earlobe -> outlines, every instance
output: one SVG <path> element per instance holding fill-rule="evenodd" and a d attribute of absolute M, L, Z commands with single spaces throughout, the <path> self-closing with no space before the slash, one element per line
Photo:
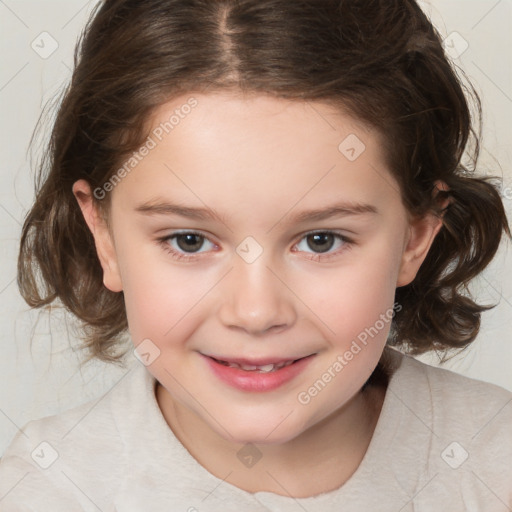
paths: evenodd
<path fill-rule="evenodd" d="M 82 179 L 74 183 L 72 190 L 82 212 L 84 218 L 94 238 L 96 249 L 103 271 L 103 280 L 105 287 L 114 292 L 120 292 L 123 288 L 117 260 L 116 250 L 109 230 L 106 222 L 93 200 L 91 188 L 88 182 Z"/>

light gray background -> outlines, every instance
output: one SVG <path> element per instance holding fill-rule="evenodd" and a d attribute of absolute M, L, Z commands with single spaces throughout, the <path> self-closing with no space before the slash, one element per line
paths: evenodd
<path fill-rule="evenodd" d="M 30 420 L 57 413 L 101 396 L 121 378 L 125 371 L 96 361 L 80 370 L 78 364 L 80 354 L 74 348 L 76 337 L 62 313 L 47 313 L 30 310 L 20 297 L 16 284 L 16 262 L 21 225 L 33 198 L 33 175 L 27 146 L 43 105 L 57 93 L 70 77 L 75 42 L 96 1 L 72 0 L 0 0 L 0 17 L 2 65 L 0 79 L 2 166 L 0 196 L 0 323 L 0 455 L 21 426 Z M 481 166 L 487 173 L 503 176 L 502 195 L 509 215 L 512 220 L 512 81 L 510 49 L 512 45 L 512 0 L 434 0 L 421 3 L 448 42 L 456 63 L 464 69 L 481 94 L 485 114 L 484 137 Z M 481 302 L 500 302 L 497 307 L 483 316 L 481 333 L 470 349 L 443 365 L 454 371 L 512 389 L 512 261 L 510 242 L 502 244 L 498 256 L 485 273 L 474 282 L 473 288 Z M 438 366 L 436 355 L 432 354 L 418 358 Z M 50 56 L 52 45 L 59 44 Z M 127 362 L 136 362 L 131 354 Z M 38 158 L 37 146 L 32 156 Z M 33 336 L 32 351 L 29 343 Z"/>

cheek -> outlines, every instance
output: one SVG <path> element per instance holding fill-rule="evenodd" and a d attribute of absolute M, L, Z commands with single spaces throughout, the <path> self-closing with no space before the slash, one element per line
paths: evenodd
<path fill-rule="evenodd" d="M 312 287 L 308 299 L 309 304 L 317 304 L 314 309 L 321 321 L 316 321 L 316 325 L 322 326 L 324 339 L 329 340 L 330 344 L 329 351 L 314 373 L 314 378 L 303 386 L 297 398 L 302 407 L 307 407 L 309 403 L 314 403 L 315 411 L 311 423 L 320 420 L 354 396 L 371 374 L 377 365 L 385 347 L 394 312 L 395 279 L 397 272 L 397 259 L 393 252 L 380 253 L 379 257 L 362 257 L 352 264 L 325 279 L 324 285 L 328 292 L 322 295 L 317 288 Z"/>
<path fill-rule="evenodd" d="M 124 297 L 130 333 L 136 346 L 142 339 L 149 338 L 159 345 L 164 338 L 185 339 L 190 333 L 191 325 L 200 308 L 201 299 L 215 283 L 215 274 L 181 268 L 165 260 L 165 253 L 155 255 L 155 250 L 150 248 L 145 255 L 142 250 L 135 253 L 124 252 L 119 264 L 123 285 Z"/>
<path fill-rule="evenodd" d="M 382 327 L 381 315 L 391 316 L 394 299 L 399 263 L 398 253 L 389 246 L 386 251 L 385 245 L 381 245 L 378 249 L 358 252 L 337 269 L 312 276 L 306 280 L 302 280 L 302 286 L 297 293 L 321 320 L 317 325 L 323 325 L 326 338 L 337 340 L 337 343 L 348 344 L 360 334 L 376 324 L 379 331 L 383 331 L 379 338 L 386 337 L 390 321 L 386 321 Z"/>

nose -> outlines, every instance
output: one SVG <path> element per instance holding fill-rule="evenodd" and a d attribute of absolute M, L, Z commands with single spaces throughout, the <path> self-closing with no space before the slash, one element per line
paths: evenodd
<path fill-rule="evenodd" d="M 225 281 L 222 293 L 222 301 L 219 311 L 219 316 L 222 323 L 229 328 L 237 328 L 253 335 L 264 334 L 271 330 L 281 331 L 292 326 L 295 322 L 297 317 L 293 299 L 293 294 L 287 286 L 286 281 L 269 263 L 266 259 L 262 256 L 250 264 L 240 258 L 234 263 L 234 267 Z"/>

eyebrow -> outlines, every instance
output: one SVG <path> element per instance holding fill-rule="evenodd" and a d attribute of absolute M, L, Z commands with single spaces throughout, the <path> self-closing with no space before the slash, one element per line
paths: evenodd
<path fill-rule="evenodd" d="M 291 223 L 302 223 L 308 221 L 320 221 L 335 217 L 369 214 L 379 214 L 378 210 L 375 206 L 368 204 L 347 202 L 343 202 L 317 209 L 303 211 L 291 217 L 288 222 Z M 189 207 L 158 200 L 144 203 L 136 207 L 135 211 L 139 212 L 146 215 L 176 215 L 197 220 L 220 220 L 224 222 L 225 218 L 212 209 L 206 208 Z M 285 218 L 286 214 L 281 218 Z"/>

